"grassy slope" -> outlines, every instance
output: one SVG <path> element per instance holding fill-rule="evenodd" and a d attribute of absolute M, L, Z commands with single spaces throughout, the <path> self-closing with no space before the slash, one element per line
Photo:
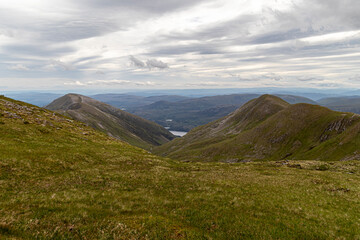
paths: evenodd
<path fill-rule="evenodd" d="M 330 163 L 308 162 L 283 162 L 223 164 L 219 163 L 183 163 L 157 157 L 120 141 L 116 141 L 79 123 L 48 111 L 0 97 L 0 239 L 8 239 L 211 239 L 354 239 L 360 238 L 360 202 L 360 163 L 355 161 Z"/>
<path fill-rule="evenodd" d="M 155 123 L 113 107 L 109 105 L 88 97 L 76 94 L 69 94 L 57 99 L 47 106 L 48 109 L 58 111 L 71 117 L 76 120 L 81 121 L 96 129 L 104 132 L 112 136 L 127 142 L 135 146 L 146 149 L 150 149 L 154 146 L 160 145 L 169 141 L 175 137 L 166 129 Z"/>
<path fill-rule="evenodd" d="M 281 100 L 273 96 L 265 95 L 257 99 L 251 101 L 227 117 L 193 130 L 186 136 L 159 147 L 156 151 L 170 157 L 184 160 L 231 161 L 242 161 L 264 159 L 268 160 L 287 159 L 339 160 L 344 159 L 360 159 L 360 155 L 357 151 L 360 146 L 360 137 L 359 132 L 360 118 L 355 114 L 335 112 L 323 107 L 306 104 L 298 104 L 287 107 L 279 105 Z M 266 118 L 262 116 L 265 111 L 272 108 Z M 240 129 L 234 131 L 235 126 Z"/>

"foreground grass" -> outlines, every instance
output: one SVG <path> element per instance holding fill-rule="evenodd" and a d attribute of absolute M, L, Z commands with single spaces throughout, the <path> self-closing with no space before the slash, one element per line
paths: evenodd
<path fill-rule="evenodd" d="M 94 131 L 79 123 L 73 122 L 47 111 L 34 108 L 30 115 L 23 109 L 18 118 L 13 118 L 6 112 L 15 111 L 17 106 L 8 106 L 0 101 L 1 118 L 0 133 L 0 239 L 184 239 L 360 239 L 360 163 L 356 161 L 336 162 L 292 161 L 225 164 L 221 163 L 184 163 L 158 157 Z"/>

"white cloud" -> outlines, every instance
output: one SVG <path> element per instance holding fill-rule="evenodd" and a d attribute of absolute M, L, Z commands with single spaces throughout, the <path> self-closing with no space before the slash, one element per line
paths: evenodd
<path fill-rule="evenodd" d="M 258 86 L 262 84 L 276 84 L 291 87 L 304 86 L 313 87 L 312 83 L 323 81 L 337 82 L 339 86 L 349 84 L 360 87 L 360 82 L 352 77 L 360 74 L 359 63 L 360 41 L 360 2 L 356 0 L 337 1 L 333 0 L 324 1 L 284 0 L 189 0 L 179 1 L 175 0 L 150 2 L 145 0 L 136 1 L 64 0 L 43 1 L 39 0 L 0 1 L 0 55 L 3 68 L 0 67 L 0 74 L 4 77 L 1 84 L 16 88 L 30 77 L 47 79 L 47 86 L 55 85 L 54 79 L 65 79 L 60 85 L 89 87 L 93 86 L 104 87 L 114 85 L 143 86 L 177 88 L 192 86 L 203 86 L 224 87 L 224 75 L 249 86 Z M 132 80 L 88 80 L 96 77 Z M 31 88 L 41 87 L 39 83 L 35 82 L 27 86 Z M 17 79 L 15 83 L 8 80 L 15 75 Z M 232 81 L 225 84 L 231 88 Z"/>
<path fill-rule="evenodd" d="M 74 81 L 76 82 L 65 82 L 64 85 L 71 86 L 85 86 L 88 84 L 84 83 L 83 83 L 79 81 Z"/>
<path fill-rule="evenodd" d="M 17 64 L 15 65 L 9 66 L 8 68 L 9 70 L 22 71 L 29 71 L 31 70 L 27 67 L 21 64 Z"/>
<path fill-rule="evenodd" d="M 157 84 L 154 82 L 148 81 L 142 82 L 138 81 L 120 80 L 114 79 L 112 80 L 96 80 L 80 82 L 81 81 L 68 82 L 64 83 L 64 85 L 73 86 L 89 86 L 93 85 L 102 86 L 121 85 L 126 85 L 145 86 L 153 86 Z"/>

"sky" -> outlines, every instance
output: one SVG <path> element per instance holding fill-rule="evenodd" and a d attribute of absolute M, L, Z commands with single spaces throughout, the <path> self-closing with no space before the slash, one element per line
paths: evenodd
<path fill-rule="evenodd" d="M 13 0 L 0 2 L 0 90 L 111 89 L 174 89 L 276 87 L 335 88 L 360 88 L 360 0 L 165 0 Z"/>

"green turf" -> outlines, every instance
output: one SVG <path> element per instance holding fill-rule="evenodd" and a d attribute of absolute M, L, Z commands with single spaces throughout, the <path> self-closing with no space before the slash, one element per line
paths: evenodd
<path fill-rule="evenodd" d="M 279 161 L 229 164 L 221 163 L 185 163 L 159 157 L 111 138 L 84 125 L 48 111 L 0 97 L 0 157 L 0 239 L 360 239 L 360 161 L 333 162 L 301 161 Z"/>

